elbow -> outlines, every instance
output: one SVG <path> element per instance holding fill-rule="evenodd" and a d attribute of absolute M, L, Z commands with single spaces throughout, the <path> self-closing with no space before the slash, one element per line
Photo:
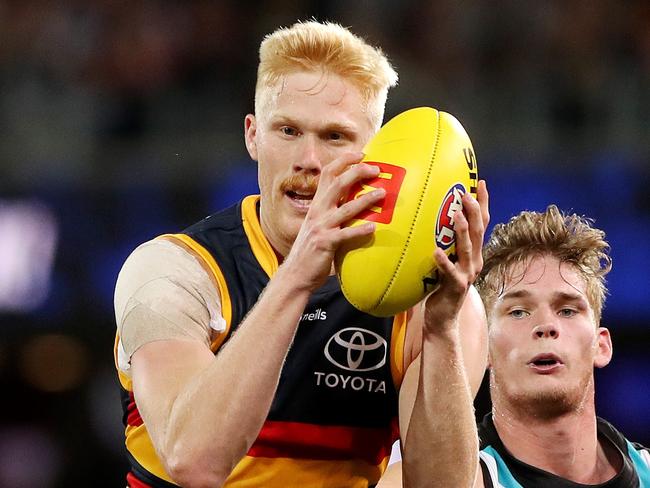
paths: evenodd
<path fill-rule="evenodd" d="M 213 488 L 222 486 L 230 474 L 230 468 L 220 465 L 219 461 L 214 459 L 208 460 L 206 456 L 189 449 L 174 449 L 172 453 L 162 457 L 163 463 L 168 475 L 179 485 L 185 488 Z"/>

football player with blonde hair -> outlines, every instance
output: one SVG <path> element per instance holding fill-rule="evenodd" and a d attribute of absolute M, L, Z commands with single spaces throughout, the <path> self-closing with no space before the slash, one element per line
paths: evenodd
<path fill-rule="evenodd" d="M 464 359 L 466 368 L 447 371 L 448 379 L 461 375 L 477 390 L 484 370 L 486 350 L 484 310 L 477 293 L 469 285 L 480 269 L 480 248 L 487 217 L 487 194 L 484 184 L 479 185 L 479 202 L 466 195 L 464 214 L 458 213 L 459 261 L 453 266 L 442 252 L 442 265 L 455 272 L 454 279 L 444 283 L 426 305 L 385 319 L 362 313 L 345 300 L 333 270 L 333 255 L 341 243 L 374 233 L 374 222 L 349 228 L 341 225 L 366 208 L 380 206 L 386 192 L 380 188 L 344 204 L 343 198 L 358 181 L 378 177 L 378 167 L 361 163 L 361 150 L 381 125 L 388 89 L 397 82 L 397 74 L 381 51 L 338 24 L 307 22 L 280 29 L 266 37 L 261 44 L 254 113 L 245 116 L 244 137 L 249 156 L 258 163 L 260 195 L 252 195 L 176 234 L 168 234 L 141 245 L 129 256 L 118 277 L 115 304 L 118 331 L 115 350 L 125 409 L 126 443 L 131 469 L 126 478 L 131 488 L 184 486 L 189 487 L 366 487 L 376 485 L 385 469 L 393 441 L 399 436 L 397 422 L 407 426 L 418 383 L 419 350 L 440 363 L 441 372 Z M 423 331 L 452 322 L 442 341 L 429 344 Z M 449 394 L 471 401 L 471 389 Z M 427 393 L 435 385 L 420 385 Z"/>
<path fill-rule="evenodd" d="M 272 99 L 279 84 L 287 74 L 301 71 L 320 73 L 324 78 L 319 86 L 330 75 L 336 75 L 344 78 L 356 87 L 361 94 L 367 116 L 374 130 L 378 130 L 382 122 L 389 88 L 394 87 L 399 79 L 397 73 L 381 50 L 368 44 L 364 40 L 337 24 L 329 23 L 322 24 L 314 21 L 294 24 L 291 28 L 281 28 L 265 37 L 259 48 L 260 60 L 258 70 L 255 98 L 255 112 L 259 117 L 265 114 L 267 105 Z"/>

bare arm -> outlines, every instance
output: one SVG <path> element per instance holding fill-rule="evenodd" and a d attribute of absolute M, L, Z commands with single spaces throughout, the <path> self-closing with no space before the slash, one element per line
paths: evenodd
<path fill-rule="evenodd" d="M 184 486 L 220 486 L 240 459 L 244 456 L 256 438 L 269 410 L 278 382 L 283 363 L 296 331 L 300 316 L 311 292 L 325 280 L 331 269 L 334 251 L 342 241 L 373 232 L 373 224 L 341 229 L 340 224 L 384 197 L 382 192 L 372 193 L 338 207 L 339 199 L 355 181 L 376 176 L 377 168 L 363 164 L 354 165 L 360 158 L 355 154 L 340 158 L 329 164 L 323 171 L 317 193 L 290 253 L 236 333 L 216 356 L 202 343 L 189 341 L 161 341 L 148 343 L 136 351 L 132 358 L 132 375 L 135 398 L 157 452 L 171 477 Z"/>
<path fill-rule="evenodd" d="M 481 246 L 488 219 L 487 208 L 487 192 L 483 182 L 479 187 L 479 203 L 466 195 L 463 200 L 464 216 L 458 213 L 455 218 L 456 241 L 458 261 L 453 265 L 440 249 L 435 252 L 441 275 L 441 286 L 426 299 L 422 312 L 423 320 L 420 356 L 407 371 L 406 386 L 416 384 L 415 401 L 405 431 L 403 450 L 403 466 L 404 486 L 424 487 L 435 486 L 473 487 L 476 478 L 478 462 L 478 440 L 472 402 L 484 370 L 487 350 L 485 313 L 478 294 L 471 286 L 482 266 Z"/>
<path fill-rule="evenodd" d="M 472 399 L 476 396 L 485 372 L 487 353 L 487 332 L 483 309 L 478 293 L 473 287 L 468 293 L 459 315 L 460 341 L 462 358 Z M 407 369 L 400 390 L 400 431 L 405 442 L 418 390 L 420 376 L 420 355 L 411 362 Z M 403 486 L 402 476 L 403 462 L 399 461 L 390 465 L 378 483 L 377 488 L 399 488 Z M 430 415 L 434 415 L 439 409 L 444 416 L 437 421 L 456 422 L 454 410 L 456 406 L 451 400 L 446 402 L 447 406 L 431 404 L 428 408 L 433 409 Z M 436 467 L 443 462 L 436 452 L 429 452 L 423 453 L 422 461 Z M 449 376 L 445 376 L 443 372 L 447 366 L 443 364 L 440 375 L 442 379 L 442 383 L 433 383 L 441 379 L 436 377 L 431 384 L 441 384 L 445 386 L 452 386 L 444 382 L 449 381 Z M 482 478 L 479 473 L 475 488 L 483 488 Z M 422 327 L 420 323 L 412 323 L 408 326 Z M 440 354 L 439 361 L 445 361 L 444 354 Z M 421 334 L 418 334 L 418 341 L 421 341 Z M 458 351 L 453 351 L 454 356 Z"/>
<path fill-rule="evenodd" d="M 174 480 L 186 486 L 219 486 L 255 440 L 266 416 L 277 385 L 280 370 L 294 334 L 298 320 L 308 296 L 307 292 L 298 293 L 284 286 L 281 275 L 266 288 L 264 295 L 231 339 L 216 356 L 201 342 L 179 340 L 151 342 L 140 348 L 132 357 L 132 375 L 135 398 L 154 445 L 167 471 Z"/>

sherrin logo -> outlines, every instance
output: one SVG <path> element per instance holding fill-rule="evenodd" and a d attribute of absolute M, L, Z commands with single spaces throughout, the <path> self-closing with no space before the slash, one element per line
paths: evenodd
<path fill-rule="evenodd" d="M 456 183 L 449 190 L 444 198 L 437 217 L 435 230 L 436 236 L 436 242 L 438 246 L 444 250 L 448 249 L 455 241 L 454 228 L 454 216 L 457 211 L 462 211 L 462 197 L 466 190 L 464 186 L 460 183 Z"/>

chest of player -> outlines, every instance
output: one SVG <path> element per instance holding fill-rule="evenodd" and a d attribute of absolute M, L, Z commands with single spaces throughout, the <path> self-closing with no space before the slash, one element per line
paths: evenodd
<path fill-rule="evenodd" d="M 358 311 L 344 297 L 335 277 L 330 277 L 325 284 L 311 296 L 299 320 L 298 328 L 292 345 L 288 352 L 281 374 L 277 390 L 267 420 L 336 425 L 351 425 L 371 427 L 384 426 L 397 415 L 397 394 L 391 370 L 391 339 L 393 318 L 378 318 Z M 255 306 L 251 297 L 245 308 Z"/>
<path fill-rule="evenodd" d="M 331 277 L 325 285 L 312 295 L 301 317 L 296 336 L 287 356 L 281 375 L 278 388 L 268 418 L 272 420 L 297 421 L 313 423 L 350 424 L 369 427 L 383 425 L 396 415 L 397 396 L 391 373 L 391 342 L 392 320 L 373 317 L 358 311 L 347 302 L 340 291 L 336 278 Z"/>
<path fill-rule="evenodd" d="M 330 276 L 323 285 L 312 294 L 301 316 L 293 343 L 287 355 L 267 420 L 334 425 L 354 425 L 362 427 L 385 427 L 397 416 L 397 395 L 391 370 L 392 356 L 391 339 L 393 328 L 393 318 L 377 318 L 359 311 L 344 298 L 336 276 Z M 230 328 L 226 341 L 233 335 L 248 313 L 255 305 L 270 279 L 269 263 L 276 260 L 271 251 L 258 244 L 264 240 L 259 230 L 253 232 L 256 238 L 247 235 L 242 226 L 242 206 L 234 206 L 185 231 L 212 254 L 224 278 L 232 312 Z M 254 360 L 256 352 L 251 350 L 250 358 Z M 255 214 L 248 209 L 252 220 Z"/>

